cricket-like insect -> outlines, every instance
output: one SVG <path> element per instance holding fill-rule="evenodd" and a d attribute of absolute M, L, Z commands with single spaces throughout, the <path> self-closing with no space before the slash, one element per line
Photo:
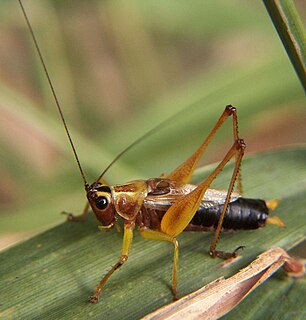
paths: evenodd
<path fill-rule="evenodd" d="M 103 172 L 93 184 L 89 185 L 87 182 L 68 129 L 39 47 L 21 1 L 19 1 L 25 18 L 47 78 L 67 135 L 84 183 L 88 201 L 81 216 L 68 215 L 68 220 L 75 221 L 83 220 L 87 216 L 90 205 L 97 219 L 101 224 L 100 228 L 107 228 L 118 227 L 117 223 L 118 217 L 124 221 L 124 231 L 121 255 L 119 260 L 101 280 L 95 292 L 90 298 L 90 302 L 94 303 L 98 302 L 100 293 L 110 276 L 125 263 L 128 258 L 133 236 L 133 231 L 136 225 L 141 235 L 147 239 L 171 242 L 174 246 L 174 255 L 172 277 L 172 291 L 175 298 L 177 298 L 178 250 L 178 242 L 176 238 L 180 233 L 186 230 L 201 231 L 215 231 L 209 252 L 212 257 L 219 257 L 224 259 L 235 257 L 239 248 L 231 252 L 215 250 L 221 230 L 256 229 L 270 223 L 283 226 L 282 222 L 276 217 L 268 217 L 269 209 L 273 209 L 277 204 L 276 200 L 268 201 L 244 198 L 241 194 L 240 166 L 244 154 L 245 144 L 238 134 L 238 125 L 236 108 L 232 106 L 227 106 L 208 136 L 195 153 L 191 156 L 170 174 L 165 174 L 158 178 L 153 178 L 146 180 L 135 180 L 122 185 L 109 186 L 104 182 L 103 177 L 106 172 L 111 166 L 128 148 L 123 151 Z M 217 131 L 229 117 L 232 117 L 233 125 L 233 143 L 223 159 L 206 179 L 197 186 L 189 182 L 199 160 Z M 231 159 L 235 159 L 235 163 L 228 190 L 218 190 L 209 188 L 212 182 Z M 233 192 L 236 179 L 238 183 L 238 193 Z"/>

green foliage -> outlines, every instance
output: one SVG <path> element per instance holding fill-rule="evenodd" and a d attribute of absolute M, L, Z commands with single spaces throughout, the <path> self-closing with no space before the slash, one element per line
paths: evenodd
<path fill-rule="evenodd" d="M 55 1 L 26 1 L 25 5 L 41 46 L 81 161 L 89 181 L 93 180 L 121 150 L 157 125 L 155 132 L 131 150 L 107 173 L 106 178 L 110 183 L 121 183 L 131 179 L 152 177 L 171 170 L 192 153 L 205 137 L 227 103 L 238 107 L 240 134 L 247 142 L 247 154 L 289 144 L 305 142 L 306 128 L 305 96 L 261 2 L 247 3 L 241 0 L 235 9 L 229 1 L 193 1 L 192 7 L 189 1 Z M 63 222 L 62 209 L 78 213 L 84 205 L 84 193 L 79 175 L 62 127 L 17 2 L 2 1 L 0 5 L 1 44 L 0 61 L 0 154 L 1 240 L 5 242 L 7 237 L 18 240 L 42 231 L 49 230 L 1 254 L 1 318 L 32 318 L 101 318 L 102 314 L 115 318 L 136 318 L 171 300 L 170 292 L 171 246 L 147 241 L 136 236 L 131 257 L 127 264 L 110 282 L 99 305 L 90 307 L 85 301 L 101 277 L 119 255 L 122 236 L 114 232 L 98 233 L 94 219 L 82 224 L 62 224 L 52 229 L 50 227 Z M 255 255 L 271 245 L 279 245 L 288 250 L 305 237 L 304 199 L 305 183 L 305 149 L 293 148 L 252 157 L 243 164 L 244 191 L 250 197 L 281 198 L 281 204 L 276 212 L 288 226 L 284 231 L 271 226 L 258 231 L 225 235 L 219 246 L 230 249 L 241 244 L 247 245 L 247 249 L 231 270 L 217 270 L 219 262 L 209 259 L 204 253 L 212 236 L 199 234 L 185 234 L 181 236 L 180 268 L 180 293 L 186 294 L 222 274 L 230 274 L 253 259 Z M 299 286 L 304 283 L 274 280 L 265 285 L 264 294 L 259 289 L 244 310 L 260 313 L 272 307 L 274 299 L 259 310 L 254 301 L 272 292 L 290 297 L 302 296 Z M 221 159 L 232 140 L 230 123 L 218 135 L 204 158 L 205 163 L 214 162 Z M 227 169 L 215 185 L 225 187 Z M 242 318 L 246 318 L 244 311 L 238 311 Z M 289 294 L 286 290 L 291 286 L 295 288 Z M 152 286 L 152 294 L 145 291 Z"/>
<path fill-rule="evenodd" d="M 295 69 L 298 76 L 305 90 L 306 90 L 306 33 L 304 29 L 303 24 L 300 18 L 297 10 L 293 1 L 280 0 L 276 0 L 272 1 L 265 0 L 264 2 L 282 42 Z"/>
<path fill-rule="evenodd" d="M 92 305 L 86 301 L 103 275 L 117 260 L 120 254 L 122 235 L 113 230 L 106 232 L 98 231 L 96 221 L 92 218 L 84 223 L 64 223 L 1 254 L 1 315 L 6 319 L 20 318 L 33 319 L 100 319 L 104 318 L 121 319 L 136 319 L 171 301 L 172 295 L 170 291 L 173 248 L 171 244 L 145 240 L 136 232 L 129 260 L 109 281 L 102 294 L 100 304 Z M 237 271 L 248 263 L 264 250 L 273 246 L 279 246 L 288 250 L 303 240 L 306 232 L 305 200 L 306 148 L 290 148 L 281 150 L 260 154 L 247 158 L 244 164 L 245 187 L 252 196 L 270 199 L 277 196 L 281 201 L 279 207 L 272 213 L 283 220 L 288 228 L 284 229 L 269 225 L 259 230 L 226 233 L 221 236 L 219 247 L 226 250 L 232 250 L 241 244 L 246 246 L 239 259 L 228 268 L 220 268 L 221 260 L 211 259 L 207 253 L 212 236 L 210 233 L 187 232 L 178 237 L 180 246 L 179 263 L 179 295 L 184 295 L 223 275 L 227 276 Z M 261 319 L 263 314 L 272 314 L 277 318 L 283 316 L 284 308 L 279 308 L 279 299 L 286 297 L 287 312 L 285 316 L 292 315 L 291 319 L 299 319 L 300 314 L 294 313 L 305 292 L 305 279 L 296 281 L 286 278 L 281 272 L 275 277 L 264 284 L 262 289 L 257 290 L 232 312 L 234 319 Z M 228 182 L 230 167 L 218 180 L 218 186 L 224 187 Z M 207 175 L 207 170 L 200 170 L 196 175 L 197 180 Z"/>

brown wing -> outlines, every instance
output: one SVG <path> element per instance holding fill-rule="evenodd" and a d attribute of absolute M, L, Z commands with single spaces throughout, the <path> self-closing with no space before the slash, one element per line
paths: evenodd
<path fill-rule="evenodd" d="M 190 184 L 186 184 L 179 182 L 173 181 L 166 179 L 162 179 L 163 183 L 165 186 L 164 190 L 161 186 L 157 191 L 154 190 L 146 196 L 143 203 L 145 207 L 157 210 L 165 211 L 174 203 L 180 198 L 194 190 L 198 186 Z M 200 206 L 207 207 L 223 204 L 225 200 L 227 194 L 227 190 L 224 190 L 209 188 L 205 193 L 202 199 Z M 230 202 L 234 201 L 242 195 L 236 193 L 232 193 Z"/>

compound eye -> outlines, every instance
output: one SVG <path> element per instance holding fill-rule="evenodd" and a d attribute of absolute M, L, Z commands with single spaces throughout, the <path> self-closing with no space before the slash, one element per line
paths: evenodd
<path fill-rule="evenodd" d="M 96 200 L 96 207 L 101 210 L 107 209 L 106 208 L 108 205 L 108 200 L 107 198 L 103 196 L 99 196 Z"/>

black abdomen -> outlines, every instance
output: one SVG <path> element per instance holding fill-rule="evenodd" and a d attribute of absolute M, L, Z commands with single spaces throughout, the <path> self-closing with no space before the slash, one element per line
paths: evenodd
<path fill-rule="evenodd" d="M 237 229 L 255 229 L 265 225 L 269 212 L 269 210 L 264 200 L 257 199 L 239 198 L 233 202 L 229 204 L 224 218 L 222 226 L 224 230 Z M 218 206 L 207 207 L 209 208 L 200 207 L 199 209 L 186 229 L 187 230 L 204 230 L 213 228 L 216 228 L 224 205 L 216 205 Z"/>

